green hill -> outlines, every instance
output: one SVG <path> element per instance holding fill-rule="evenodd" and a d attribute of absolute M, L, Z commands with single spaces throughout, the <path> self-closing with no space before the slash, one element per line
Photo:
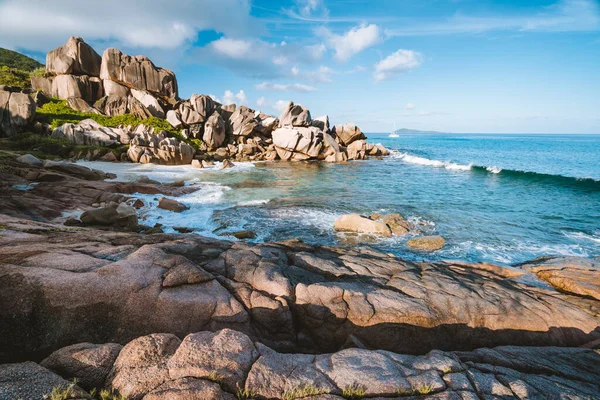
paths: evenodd
<path fill-rule="evenodd" d="M 41 76 L 44 72 L 44 65 L 33 59 L 20 53 L 5 49 L 0 48 L 0 85 L 4 85 L 22 88 L 26 88 L 30 86 L 30 78 L 32 75 Z"/>
<path fill-rule="evenodd" d="M 37 68 L 41 67 L 44 65 L 29 57 L 24 55 L 17 52 L 6 49 L 0 48 L 0 66 L 6 66 L 12 69 L 17 69 L 23 71 L 31 72 Z"/>

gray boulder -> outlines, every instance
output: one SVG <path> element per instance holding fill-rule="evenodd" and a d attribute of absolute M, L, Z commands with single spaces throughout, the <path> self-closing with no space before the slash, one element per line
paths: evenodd
<path fill-rule="evenodd" d="M 348 146 L 354 141 L 362 139 L 366 139 L 366 137 L 360 130 L 357 126 L 351 123 L 347 123 L 342 125 L 337 125 L 333 128 L 333 132 L 344 146 Z"/>
<path fill-rule="evenodd" d="M 100 388 L 104 387 L 105 380 L 123 346 L 115 343 L 102 344 L 82 343 L 77 344 L 65 347 L 54 352 L 40 363 L 44 367 L 55 372 L 65 378 L 71 380 L 76 379 L 79 386 L 85 389 Z"/>
<path fill-rule="evenodd" d="M 290 101 L 282 113 L 279 118 L 279 127 L 285 127 L 289 126 L 298 127 L 306 127 L 311 126 L 311 118 L 310 111 L 300 105 L 296 105 Z"/>
<path fill-rule="evenodd" d="M 31 124 L 35 118 L 36 106 L 32 98 L 27 94 L 16 92 L 0 91 L 0 135 L 9 136 L 15 135 Z"/>
<path fill-rule="evenodd" d="M 71 37 L 65 45 L 61 46 L 56 49 L 49 52 L 46 57 L 46 73 L 49 75 L 86 75 L 95 77 L 99 77 L 100 73 L 101 57 L 88 45 L 80 37 Z"/>
<path fill-rule="evenodd" d="M 253 110 L 245 106 L 239 106 L 231 116 L 227 123 L 227 132 L 230 136 L 241 137 L 246 137 L 250 135 L 258 126 L 258 122 L 255 118 L 255 114 Z"/>
<path fill-rule="evenodd" d="M 204 133 L 202 138 L 205 144 L 208 146 L 209 150 L 213 150 L 219 147 L 224 144 L 226 136 L 226 130 L 225 123 L 220 114 L 215 110 L 212 115 L 208 119 L 204 127 Z"/>
<path fill-rule="evenodd" d="M 132 89 L 144 90 L 150 92 L 154 95 L 173 100 L 177 99 L 178 95 L 177 81 L 174 72 L 154 66 L 151 60 L 143 56 L 127 56 L 117 49 L 113 48 L 109 48 L 103 53 L 100 74 L 100 78 L 104 80 L 111 80 L 128 87 Z"/>
<path fill-rule="evenodd" d="M 282 160 L 295 160 L 316 159 L 319 155 L 323 147 L 323 134 L 318 128 L 312 127 L 287 127 L 285 128 L 279 128 L 273 131 L 272 136 L 276 151 Z"/>
<path fill-rule="evenodd" d="M 182 142 L 175 138 L 170 138 L 166 137 L 166 132 L 162 131 L 157 134 L 145 131 L 138 134 L 132 139 L 127 153 L 130 161 L 142 163 L 154 163 L 172 165 L 190 164 L 195 154 L 195 149 L 186 143 Z"/>

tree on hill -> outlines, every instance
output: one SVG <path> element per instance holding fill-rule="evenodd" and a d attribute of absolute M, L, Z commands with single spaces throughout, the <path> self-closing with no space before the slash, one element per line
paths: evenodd
<path fill-rule="evenodd" d="M 6 49 L 0 48 L 0 66 L 6 66 L 12 69 L 18 69 L 18 70 L 31 72 L 38 68 L 43 67 L 43 64 L 29 57 L 24 55 L 17 52 Z"/>

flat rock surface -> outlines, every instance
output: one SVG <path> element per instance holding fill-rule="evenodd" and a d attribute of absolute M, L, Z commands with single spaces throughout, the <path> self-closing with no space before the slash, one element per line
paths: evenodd
<path fill-rule="evenodd" d="M 124 343 L 138 336 L 155 332 L 173 333 L 182 337 L 192 332 L 230 328 L 243 332 L 278 350 L 314 352 L 333 351 L 349 346 L 423 354 L 433 349 L 461 350 L 502 345 L 543 345 L 578 346 L 599 339 L 597 301 L 521 283 L 514 269 L 486 264 L 442 263 L 415 263 L 370 251 L 311 246 L 295 241 L 276 244 L 252 244 L 214 240 L 191 234 L 144 234 L 100 231 L 87 228 L 70 228 L 0 215 L 0 280 L 2 287 L 0 294 L 0 352 L 4 360 L 40 359 L 60 347 L 83 341 Z M 572 299 L 584 299 L 586 306 Z"/>

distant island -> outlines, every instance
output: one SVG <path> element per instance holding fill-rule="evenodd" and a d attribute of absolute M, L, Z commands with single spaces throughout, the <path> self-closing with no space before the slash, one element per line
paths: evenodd
<path fill-rule="evenodd" d="M 416 130 L 414 129 L 401 128 L 394 131 L 394 133 L 399 134 L 442 134 L 449 133 L 449 132 L 429 131 Z"/>

